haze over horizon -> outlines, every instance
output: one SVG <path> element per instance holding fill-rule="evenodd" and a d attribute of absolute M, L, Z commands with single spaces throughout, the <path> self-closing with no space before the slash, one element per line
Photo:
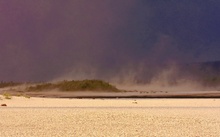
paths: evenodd
<path fill-rule="evenodd" d="M 220 1 L 214 0 L 208 0 L 204 1 L 198 0 L 191 1 L 191 0 L 178 1 L 174 0 L 140 0 L 136 1 L 132 0 L 119 0 L 115 1 L 109 0 L 67 0 L 63 1 L 55 0 L 39 0 L 35 1 L 25 0 L 2 1 L 0 3 L 0 60 L 1 64 L 0 69 L 0 81 L 47 81 L 59 78 L 68 78 L 72 79 L 83 78 L 91 78 L 110 79 L 120 75 L 132 75 L 133 71 L 137 72 L 146 72 L 151 73 L 152 70 L 158 69 L 158 64 L 168 64 L 198 62 L 213 61 L 220 60 L 220 50 L 219 46 L 220 42 L 219 35 L 220 37 Z"/>

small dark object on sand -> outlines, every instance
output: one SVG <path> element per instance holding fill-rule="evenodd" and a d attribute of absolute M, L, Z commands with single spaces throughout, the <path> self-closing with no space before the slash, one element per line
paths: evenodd
<path fill-rule="evenodd" d="M 1 104 L 1 106 L 8 106 L 5 104 Z"/>

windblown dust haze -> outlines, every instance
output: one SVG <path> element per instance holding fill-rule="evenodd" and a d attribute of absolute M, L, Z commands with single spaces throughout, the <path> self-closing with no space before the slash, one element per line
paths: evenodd
<path fill-rule="evenodd" d="M 115 81 L 131 83 L 147 83 L 161 79 L 165 81 L 169 73 L 169 79 L 174 79 L 174 83 L 178 76 L 183 76 L 178 69 L 179 64 L 220 60 L 219 35 L 220 37 L 220 1 L 212 1 L 188 0 L 182 1 L 170 0 L 166 1 L 154 0 L 119 0 L 115 1 L 109 0 L 67 0 L 63 1 L 59 0 L 39 0 L 35 1 L 25 0 L 20 1 L 16 0 L 12 1 L 0 1 L 0 30 L 1 34 L 0 41 L 0 80 L 5 81 L 49 81 L 67 79 L 103 79 L 109 81 Z M 176 76 L 170 77 L 177 72 Z M 175 70 L 170 74 L 170 70 Z"/>

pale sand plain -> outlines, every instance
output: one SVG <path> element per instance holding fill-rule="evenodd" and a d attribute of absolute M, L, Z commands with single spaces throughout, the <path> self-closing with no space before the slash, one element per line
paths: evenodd
<path fill-rule="evenodd" d="M 93 136 L 96 137 L 115 137 L 119 136 L 126 137 L 220 137 L 220 99 L 68 99 L 46 98 L 37 98 L 31 97 L 30 99 L 22 97 L 13 97 L 10 100 L 6 99 L 2 96 L 0 96 L 0 104 L 7 103 L 7 107 L 0 107 L 0 137 L 66 137 L 85 137 Z"/>

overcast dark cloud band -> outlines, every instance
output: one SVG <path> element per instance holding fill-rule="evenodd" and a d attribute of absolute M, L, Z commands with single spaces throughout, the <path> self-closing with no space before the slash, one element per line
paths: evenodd
<path fill-rule="evenodd" d="M 70 76 L 74 78 L 76 72 L 81 69 L 86 73 L 93 73 L 93 77 L 110 79 L 113 76 L 132 70 L 139 71 L 137 70 L 144 69 L 143 73 L 150 73 L 151 70 L 147 71 L 149 66 L 153 67 L 159 64 L 163 64 L 175 62 L 186 62 L 220 60 L 219 35 L 220 37 L 220 2 L 216 1 L 201 1 L 197 0 L 193 1 L 189 0 L 181 1 L 170 0 L 166 1 L 156 0 L 141 0 L 137 1 L 129 0 L 119 0 L 115 1 L 109 0 L 67 0 L 63 1 L 57 0 L 44 0 L 32 1 L 26 0 L 18 1 L 14 1 L 0 1 L 0 30 L 1 34 L 0 41 L 0 80 L 6 81 L 10 80 L 23 81 L 45 81 L 54 79 L 65 74 L 74 73 Z M 85 72 L 90 70 L 94 72 Z"/>

